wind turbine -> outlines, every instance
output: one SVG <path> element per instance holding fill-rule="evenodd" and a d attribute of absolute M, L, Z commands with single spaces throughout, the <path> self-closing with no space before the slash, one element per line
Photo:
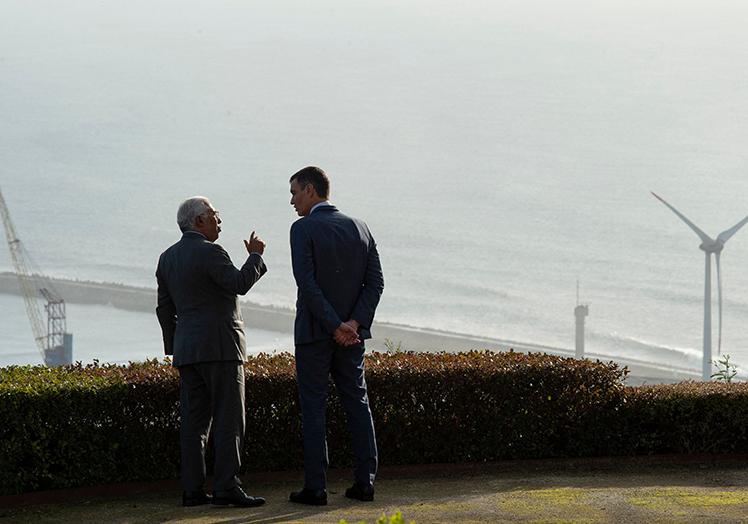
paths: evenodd
<path fill-rule="evenodd" d="M 652 195 L 669 208 L 698 235 L 702 242 L 699 248 L 705 252 L 705 276 L 704 309 L 703 354 L 702 379 L 707 382 L 711 377 L 712 357 L 711 352 L 712 348 L 711 337 L 712 332 L 711 327 L 711 254 L 715 255 L 718 289 L 718 314 L 719 318 L 718 353 L 721 354 L 722 324 L 722 292 L 720 262 L 720 256 L 726 242 L 741 228 L 748 222 L 748 216 L 731 228 L 724 231 L 718 235 L 716 239 L 711 238 L 680 212 L 652 191 Z"/>

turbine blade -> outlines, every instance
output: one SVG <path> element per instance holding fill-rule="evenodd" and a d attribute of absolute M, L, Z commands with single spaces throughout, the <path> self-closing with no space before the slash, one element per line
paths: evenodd
<path fill-rule="evenodd" d="M 715 242 L 710 237 L 680 212 L 659 196 L 653 192 L 650 193 L 659 200 L 665 205 L 669 208 L 682 220 L 701 238 L 702 242 L 711 243 Z"/>
<path fill-rule="evenodd" d="M 730 238 L 740 229 L 748 222 L 748 215 L 746 217 L 730 229 L 724 231 L 718 235 L 717 239 L 724 244 Z"/>
<path fill-rule="evenodd" d="M 722 310 L 723 302 L 722 291 L 721 272 L 720 259 L 721 255 L 720 251 L 715 253 L 716 263 L 716 267 L 718 290 L 718 355 L 721 355 L 722 325 Z"/>

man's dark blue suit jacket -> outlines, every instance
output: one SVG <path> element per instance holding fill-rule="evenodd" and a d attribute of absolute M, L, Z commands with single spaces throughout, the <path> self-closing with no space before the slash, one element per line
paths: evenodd
<path fill-rule="evenodd" d="M 367 226 L 363 221 L 344 215 L 331 205 L 323 205 L 315 209 L 311 214 L 296 221 L 291 227 L 290 236 L 293 272 L 298 288 L 295 325 L 295 341 L 297 345 L 329 340 L 340 323 L 353 319 L 360 323 L 359 335 L 363 339 L 371 338 L 370 329 L 384 286 L 383 275 L 375 242 Z"/>

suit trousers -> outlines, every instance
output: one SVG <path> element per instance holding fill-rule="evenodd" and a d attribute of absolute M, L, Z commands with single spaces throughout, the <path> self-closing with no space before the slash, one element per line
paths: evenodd
<path fill-rule="evenodd" d="M 180 376 L 180 407 L 181 481 L 184 491 L 199 491 L 203 489 L 206 478 L 205 451 L 210 431 L 213 425 L 213 440 L 215 455 L 213 491 L 229 490 L 240 484 L 239 474 L 245 429 L 245 388 L 243 363 L 239 361 L 214 361 L 185 365 L 178 368 Z"/>
<path fill-rule="evenodd" d="M 325 416 L 330 374 L 333 379 L 344 410 L 351 435 L 356 464 L 354 475 L 356 482 L 363 485 L 372 485 L 376 474 L 378 458 L 374 426 L 369 404 L 364 373 L 364 343 L 350 347 L 343 347 L 330 340 L 314 343 L 297 345 L 295 349 L 296 368 L 302 416 L 305 481 L 305 488 L 316 490 L 325 489 L 328 460 Z"/>

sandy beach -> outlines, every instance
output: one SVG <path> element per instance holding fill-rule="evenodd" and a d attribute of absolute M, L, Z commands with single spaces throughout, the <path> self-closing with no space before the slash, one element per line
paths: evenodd
<path fill-rule="evenodd" d="M 574 356 L 573 348 L 554 347 L 518 341 L 496 339 L 376 321 L 372 329 L 374 338 L 366 344 L 369 349 L 382 351 L 396 347 L 409 351 L 444 351 L 453 352 L 475 350 L 542 352 L 563 356 Z M 156 289 L 128 286 L 112 283 L 105 283 L 59 279 L 51 279 L 52 284 L 69 303 L 110 305 L 127 311 L 154 312 L 156 301 Z M 589 353 L 588 358 L 604 361 L 614 360 L 627 367 L 630 371 L 627 383 L 631 385 L 677 382 L 683 380 L 699 380 L 700 373 L 696 370 L 655 365 L 647 362 Z M 262 305 L 242 300 L 242 311 L 246 327 L 288 334 L 293 332 L 294 312 L 290 309 Z M 0 293 L 19 295 L 20 291 L 16 274 L 4 272 L 0 274 Z"/>

